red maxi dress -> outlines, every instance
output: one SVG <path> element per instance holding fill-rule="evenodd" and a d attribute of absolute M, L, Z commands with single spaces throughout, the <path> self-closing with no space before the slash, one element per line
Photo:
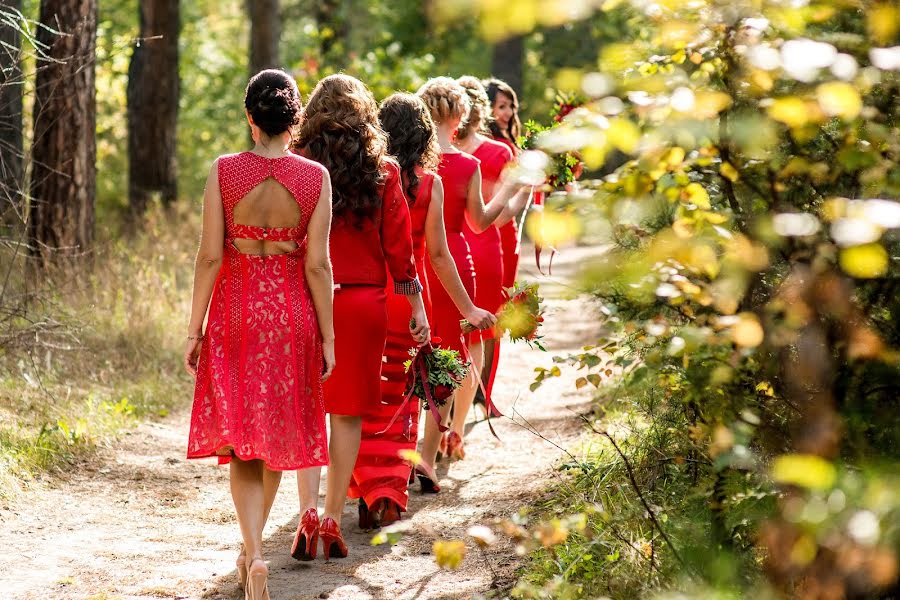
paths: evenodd
<path fill-rule="evenodd" d="M 325 385 L 325 404 L 327 412 L 340 415 L 363 416 L 381 409 L 381 387 L 382 363 L 388 324 L 386 290 L 389 271 L 395 294 L 410 295 L 422 291 L 414 261 L 410 227 L 410 213 L 401 185 L 400 170 L 396 163 L 389 161 L 384 164 L 385 173 L 380 211 L 372 218 L 359 220 L 351 215 L 335 216 L 330 237 L 330 249 L 335 286 L 334 313 L 336 367 Z"/>
<path fill-rule="evenodd" d="M 402 450 L 415 450 L 418 436 L 419 400 L 411 399 L 401 414 L 387 430 L 388 426 L 403 403 L 407 377 L 403 363 L 410 358 L 408 351 L 417 345 L 409 332 L 411 308 L 407 300 L 397 295 L 389 295 L 387 304 L 388 318 L 388 329 L 381 383 L 381 401 L 376 410 L 363 417 L 361 444 L 348 495 L 352 498 L 362 498 L 370 508 L 381 498 L 388 498 L 397 504 L 402 512 L 407 510 L 408 496 L 407 488 L 411 467 L 398 453 Z M 425 224 L 431 200 L 434 175 L 420 170 L 416 196 L 409 207 L 413 248 L 418 273 L 423 272 L 425 260 Z M 439 283 L 423 281 L 425 305 L 429 320 L 433 319 L 429 298 L 429 285 L 441 285 Z"/>
<path fill-rule="evenodd" d="M 516 219 L 512 220 L 499 228 L 503 257 L 503 288 L 514 288 L 518 269 L 520 248 Z M 493 137 L 495 141 L 502 143 L 510 149 L 513 159 L 518 155 L 519 151 L 518 147 L 510 141 L 501 137 Z"/>
<path fill-rule="evenodd" d="M 463 284 L 470 297 L 474 299 L 476 292 L 475 267 L 467 241 L 463 232 L 468 186 L 479 165 L 479 160 L 465 152 L 443 153 L 438 171 L 444 186 L 444 207 L 443 214 L 448 246 Z M 460 323 L 462 316 L 443 286 L 438 283 L 439 279 L 430 262 L 426 260 L 426 271 L 430 286 L 430 295 L 434 317 L 432 327 L 434 336 L 441 338 L 441 347 L 458 350 L 461 356 L 466 356 L 469 335 L 463 335 Z"/>
<path fill-rule="evenodd" d="M 272 470 L 288 470 L 325 465 L 328 459 L 322 388 L 323 357 L 318 321 L 304 272 L 308 222 L 320 196 L 324 170 L 319 164 L 295 155 L 270 159 L 248 152 L 219 157 L 218 173 L 225 218 L 224 260 L 217 277 L 210 304 L 207 327 L 199 358 L 187 452 L 187 458 L 219 457 L 219 463 L 228 462 L 233 454 L 242 460 L 260 459 Z M 234 223 L 233 208 L 253 189 L 271 176 L 295 197 L 302 214 L 298 226 L 289 228 L 265 228 Z M 294 241 L 298 248 L 286 254 L 263 256 L 243 254 L 232 245 L 235 239 Z"/>

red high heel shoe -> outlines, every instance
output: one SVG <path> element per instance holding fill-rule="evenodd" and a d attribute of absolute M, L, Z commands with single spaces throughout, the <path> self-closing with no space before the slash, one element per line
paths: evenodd
<path fill-rule="evenodd" d="M 421 494 L 429 493 L 436 494 L 441 491 L 437 476 L 433 469 L 430 468 L 423 464 L 420 464 L 415 467 L 415 473 L 419 480 Z"/>
<path fill-rule="evenodd" d="M 309 508 L 302 516 L 293 543 L 291 550 L 291 555 L 294 559 L 302 561 L 309 561 L 314 559 L 316 555 L 320 526 L 318 514 L 315 508 Z"/>
<path fill-rule="evenodd" d="M 328 562 L 329 558 L 345 558 L 348 554 L 348 550 L 343 538 L 340 528 L 336 522 L 331 517 L 326 517 L 323 521 L 319 529 L 319 533 L 322 540 L 325 561 Z"/>
<path fill-rule="evenodd" d="M 465 458 L 465 451 L 462 438 L 457 432 L 450 432 L 447 437 L 447 455 L 450 460 L 456 459 L 461 460 Z"/>

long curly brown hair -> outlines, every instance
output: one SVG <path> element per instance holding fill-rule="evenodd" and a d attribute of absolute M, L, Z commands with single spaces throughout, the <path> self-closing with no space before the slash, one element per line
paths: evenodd
<path fill-rule="evenodd" d="M 469 111 L 457 133 L 457 140 L 462 141 L 475 132 L 486 132 L 488 123 L 492 122 L 492 105 L 480 80 L 472 76 L 462 76 L 456 80 L 467 93 L 469 101 Z"/>
<path fill-rule="evenodd" d="M 399 163 L 406 186 L 404 190 L 410 202 L 414 203 L 419 183 L 416 166 L 426 170 L 433 170 L 437 168 L 440 158 L 440 149 L 434 124 L 427 106 L 419 97 L 408 93 L 395 93 L 382 102 L 379 112 L 381 125 L 388 137 L 388 151 Z"/>
<path fill-rule="evenodd" d="M 387 157 L 386 137 L 379 123 L 377 105 L 373 95 L 361 81 L 342 73 L 323 78 L 314 89 L 303 112 L 294 147 L 309 158 L 322 164 L 328 169 L 333 187 L 333 213 L 338 217 L 352 215 L 358 223 L 367 218 L 373 218 L 382 204 L 381 189 L 384 179 L 382 166 Z"/>

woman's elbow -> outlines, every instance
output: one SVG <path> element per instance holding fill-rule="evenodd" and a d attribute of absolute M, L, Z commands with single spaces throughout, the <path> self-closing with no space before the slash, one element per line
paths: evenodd
<path fill-rule="evenodd" d="M 198 253 L 195 264 L 198 269 L 211 270 L 218 270 L 222 264 L 223 260 L 222 254 L 208 253 L 201 252 Z"/>
<path fill-rule="evenodd" d="M 305 266 L 305 273 L 308 279 L 323 279 L 331 277 L 331 266 L 329 262 L 325 261 L 326 262 L 319 262 L 315 263 L 307 262 Z"/>

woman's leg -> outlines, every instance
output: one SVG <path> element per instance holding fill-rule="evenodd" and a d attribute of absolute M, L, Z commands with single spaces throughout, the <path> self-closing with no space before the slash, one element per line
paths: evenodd
<path fill-rule="evenodd" d="M 422 462 L 433 470 L 436 462 L 436 458 L 439 447 L 442 434 L 439 429 L 437 424 L 429 411 L 425 411 L 425 430 L 421 450 Z M 450 411 L 453 405 L 454 396 L 451 396 L 445 404 L 439 408 L 442 424 L 446 425 Z"/>
<path fill-rule="evenodd" d="M 339 526 L 354 466 L 356 462 L 361 440 L 362 418 L 357 416 L 330 414 L 331 438 L 329 448 L 329 466 L 327 474 L 327 485 L 324 514 L 325 518 L 331 517 Z"/>
<path fill-rule="evenodd" d="M 234 456 L 230 463 L 230 487 L 242 535 L 248 566 L 253 558 L 262 557 L 262 535 L 266 517 L 266 497 L 264 481 L 264 475 L 265 467 L 263 462 L 259 460 L 243 461 Z"/>
<path fill-rule="evenodd" d="M 472 404 L 480 375 L 484 365 L 483 345 L 480 341 L 469 345 L 469 352 L 473 363 L 470 368 L 469 374 L 455 395 L 451 428 L 455 432 L 461 437 L 463 436 L 465 422 Z"/>
<path fill-rule="evenodd" d="M 264 512 L 263 524 L 264 526 L 267 522 L 279 488 L 282 476 L 282 471 L 274 471 L 264 467 L 263 472 L 264 504 Z"/>
<path fill-rule="evenodd" d="M 321 467 L 309 468 L 297 470 L 297 480 L 300 509 L 300 515 L 304 514 L 309 508 L 317 508 L 321 471 Z"/>

